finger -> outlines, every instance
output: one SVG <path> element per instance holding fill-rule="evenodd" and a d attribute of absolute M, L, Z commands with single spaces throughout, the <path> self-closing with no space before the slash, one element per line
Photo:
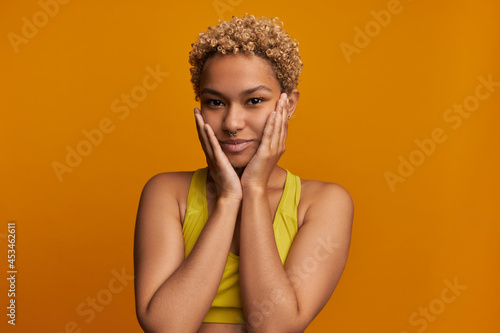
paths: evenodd
<path fill-rule="evenodd" d="M 213 151 L 213 155 L 215 160 L 218 165 L 227 167 L 231 165 L 227 157 L 223 151 L 210 125 L 209 124 L 205 124 L 205 129 L 209 139 L 211 147 Z"/>
<path fill-rule="evenodd" d="M 288 96 L 287 98 L 285 94 L 285 99 L 284 101 L 285 105 L 283 109 L 283 123 L 280 136 L 279 147 L 282 149 L 286 148 L 285 147 L 286 140 L 288 127 L 288 123 L 289 101 Z"/>
<path fill-rule="evenodd" d="M 206 156 L 207 162 L 211 159 L 212 159 L 213 154 L 204 130 L 203 127 L 203 121 L 200 116 L 195 114 L 196 123 L 197 127 L 198 137 L 204 153 Z"/>
<path fill-rule="evenodd" d="M 269 146 L 271 142 L 275 125 L 276 121 L 276 117 L 277 111 L 273 111 L 269 116 L 266 122 L 263 133 L 261 142 L 259 148 L 260 149 L 269 149 Z"/>
<path fill-rule="evenodd" d="M 271 145 L 272 149 L 276 149 L 278 146 L 280 139 L 280 135 L 282 127 L 283 117 L 283 107 L 284 109 L 283 102 L 284 104 L 283 98 L 283 94 L 281 94 L 278 103 L 275 124 L 273 131 L 273 137 L 272 135 Z"/>
<path fill-rule="evenodd" d="M 197 125 L 198 136 L 199 136 L 202 147 L 205 153 L 209 159 L 213 159 L 213 150 L 211 146 L 206 132 L 204 128 L 205 123 L 201 114 L 199 110 L 200 109 L 195 109 L 195 118 Z"/>
<path fill-rule="evenodd" d="M 278 147 L 281 148 L 283 143 L 283 137 L 285 133 L 285 129 L 287 116 L 287 96 L 285 92 L 282 96 L 283 105 L 282 110 L 282 117 L 281 121 L 280 128 L 278 143 Z"/>
<path fill-rule="evenodd" d="M 196 107 L 194 113 L 196 127 L 197 133 L 201 144 L 203 148 L 204 151 L 205 149 L 205 143 L 202 134 L 202 125 L 200 122 Z"/>

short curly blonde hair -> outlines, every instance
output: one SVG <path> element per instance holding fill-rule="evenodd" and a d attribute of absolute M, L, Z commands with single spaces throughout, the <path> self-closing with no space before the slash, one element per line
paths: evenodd
<path fill-rule="evenodd" d="M 209 27 L 207 31 L 200 33 L 198 42 L 191 44 L 192 48 L 189 54 L 189 62 L 192 66 L 190 69 L 192 82 L 195 94 L 195 100 L 200 101 L 200 80 L 204 64 L 212 54 L 237 54 L 241 51 L 245 54 L 253 54 L 261 57 L 269 62 L 281 87 L 281 91 L 289 94 L 297 87 L 299 77 L 303 67 L 298 48 L 298 42 L 292 40 L 282 28 L 283 24 L 277 17 L 271 19 L 264 17 L 257 17 L 247 14 L 241 18 L 233 16 L 231 21 L 222 21 L 216 26 Z"/>

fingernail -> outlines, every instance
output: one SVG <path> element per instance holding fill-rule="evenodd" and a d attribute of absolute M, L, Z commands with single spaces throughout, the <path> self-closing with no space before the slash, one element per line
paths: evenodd
<path fill-rule="evenodd" d="M 271 119 L 275 118 L 276 114 L 276 113 L 274 110 L 271 115 Z"/>
<path fill-rule="evenodd" d="M 197 108 L 194 108 L 194 112 L 196 115 L 199 111 Z"/>

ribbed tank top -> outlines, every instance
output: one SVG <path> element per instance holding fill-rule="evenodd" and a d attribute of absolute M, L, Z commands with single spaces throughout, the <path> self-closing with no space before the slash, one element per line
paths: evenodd
<path fill-rule="evenodd" d="M 242 308 L 239 281 L 239 256 L 229 252 L 222 279 L 212 305 L 203 322 L 245 324 Z M 283 266 L 298 230 L 297 221 L 297 208 L 299 203 L 301 188 L 300 178 L 286 170 L 287 174 L 284 189 L 273 222 L 273 229 L 278 250 Z M 208 219 L 207 193 L 206 186 L 208 168 L 206 167 L 195 171 L 192 178 L 188 195 L 186 212 L 182 229 L 185 248 L 185 258 L 189 255 Z"/>

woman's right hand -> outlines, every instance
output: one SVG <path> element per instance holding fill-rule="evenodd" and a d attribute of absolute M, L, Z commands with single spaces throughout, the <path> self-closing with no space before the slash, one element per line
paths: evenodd
<path fill-rule="evenodd" d="M 240 180 L 236 172 L 223 151 L 212 129 L 209 124 L 205 122 L 199 109 L 195 107 L 194 111 L 199 139 L 206 157 L 207 163 L 211 176 L 214 181 L 217 188 L 217 197 L 235 199 L 241 201 L 242 199 L 242 189 Z"/>

